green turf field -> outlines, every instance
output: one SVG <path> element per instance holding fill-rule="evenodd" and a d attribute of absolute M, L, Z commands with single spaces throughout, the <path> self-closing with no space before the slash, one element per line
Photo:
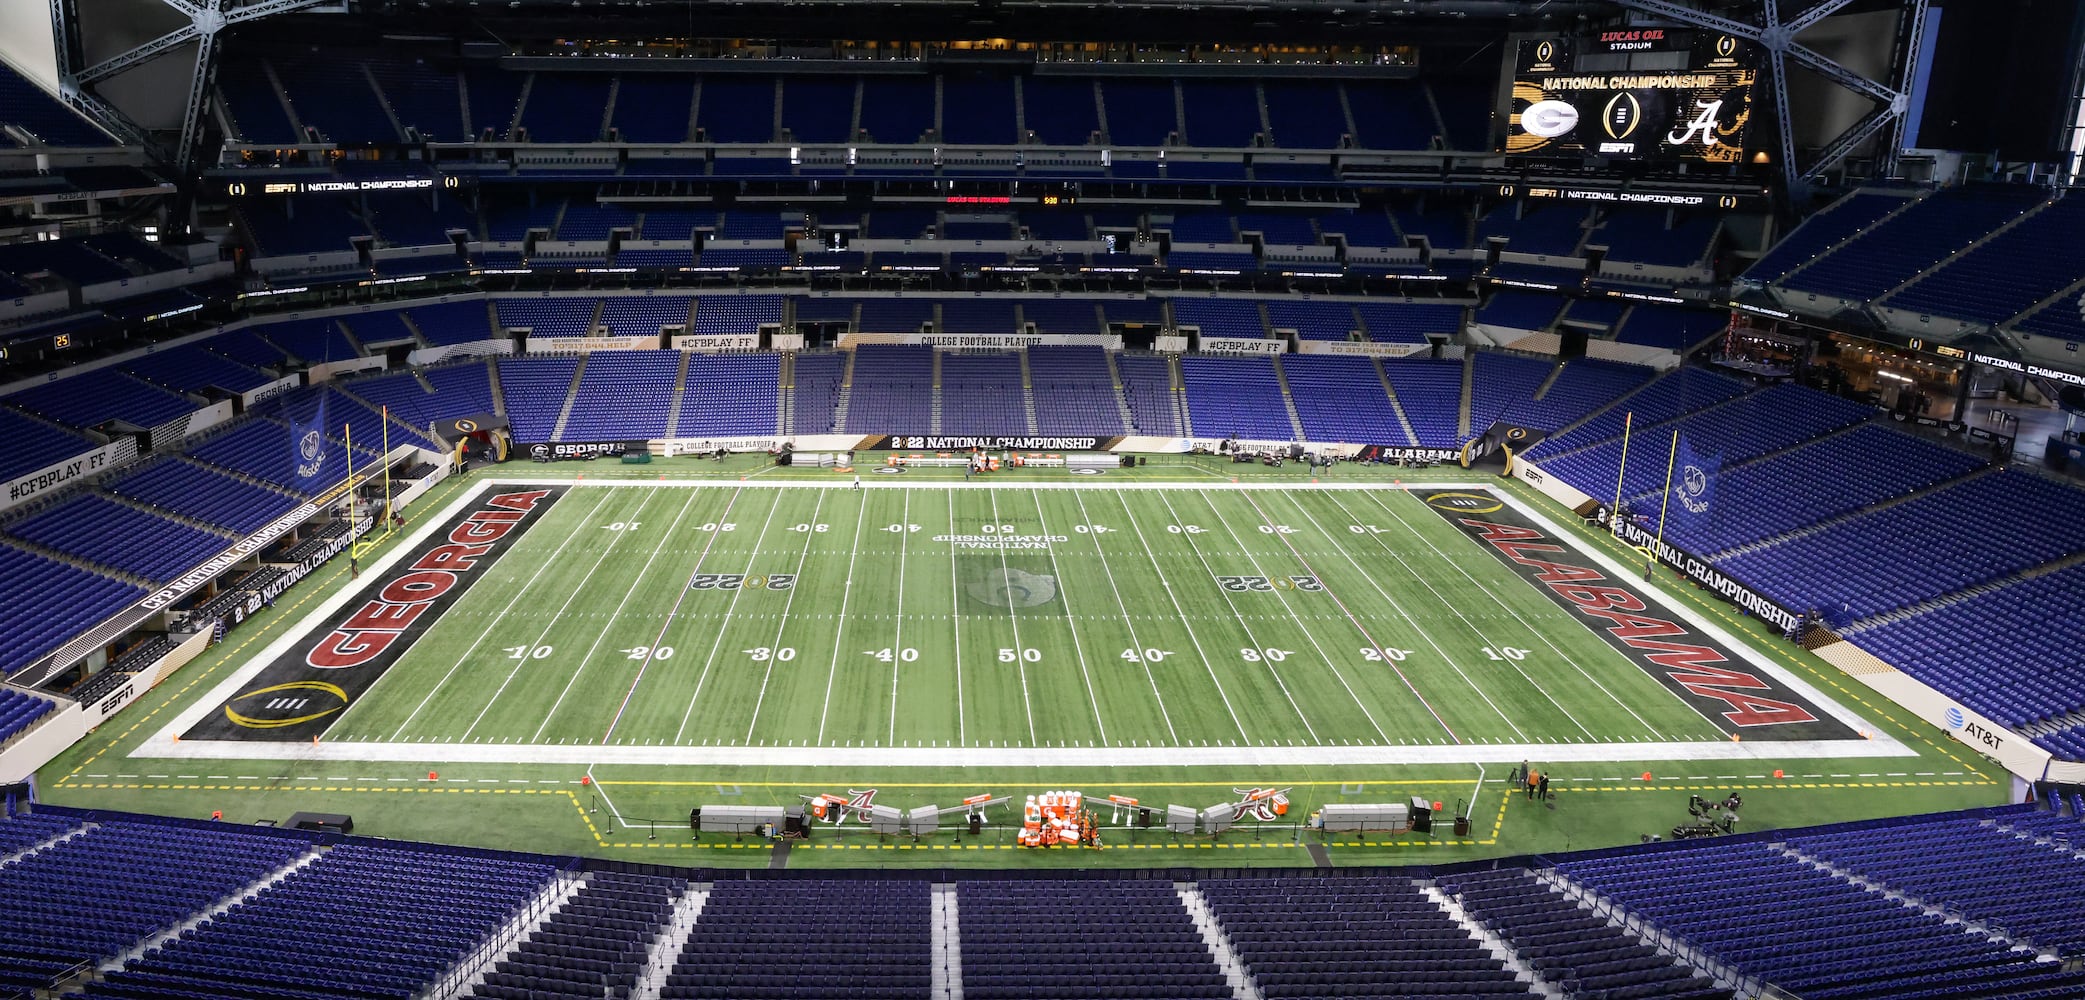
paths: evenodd
<path fill-rule="evenodd" d="M 665 476 L 604 468 L 578 477 L 522 468 L 445 485 L 363 563 L 359 581 L 331 566 L 45 770 L 44 796 L 63 803 L 263 818 L 297 809 L 352 812 L 366 831 L 517 848 L 743 863 L 760 843 L 692 836 L 685 813 L 701 802 L 792 803 L 801 795 L 872 788 L 897 807 L 1066 787 L 1200 807 L 1235 798 L 1232 788 L 1292 786 L 1296 821 L 1327 801 L 1467 801 L 1474 833 L 1335 842 L 1342 862 L 1409 860 L 1412 849 L 1467 856 L 1622 842 L 1681 820 L 1687 793 L 1749 788 L 1748 820 L 1770 826 L 1995 801 L 1998 771 L 1950 742 L 1892 718 L 1888 705 L 1704 595 L 1633 583 L 1653 614 L 1715 630 L 1738 665 L 1796 682 L 1814 724 L 1744 727 L 1630 654 L 1464 529 L 1469 511 L 1541 526 L 1550 545 L 1621 583 L 1629 553 L 1519 487 L 1458 471 L 1437 484 L 1308 480 L 1194 466 L 1085 479 L 1032 470 L 972 484 L 955 474 L 865 475 L 862 490 L 831 473 L 706 468 L 688 462 Z M 494 496 L 551 490 L 461 593 L 399 635 L 382 671 L 307 670 L 307 679 L 348 688 L 339 700 L 274 689 L 269 671 L 296 661 Z M 892 842 L 856 833 L 788 863 L 1032 863 L 989 832 L 982 841 Z M 1121 830 L 1121 852 L 1034 858 L 1044 864 L 1176 864 L 1166 853 L 1226 845 Z M 1306 864 L 1307 834 L 1287 823 L 1230 834 L 1231 863 Z M 1504 772 L 1526 758 L 1557 776 L 1558 801 L 1531 805 L 1507 795 Z M 931 853 L 869 858 L 857 849 Z"/>
<path fill-rule="evenodd" d="M 1636 741 L 1719 738 L 1718 731 L 1402 491 L 1264 492 L 1215 489 L 891 488 L 879 482 L 864 488 L 575 487 L 326 734 L 329 741 L 868 747 L 1164 747 Z"/>

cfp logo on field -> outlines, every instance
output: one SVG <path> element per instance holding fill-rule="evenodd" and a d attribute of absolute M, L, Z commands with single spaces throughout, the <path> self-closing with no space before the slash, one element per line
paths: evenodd
<path fill-rule="evenodd" d="M 1684 467 L 1679 498 L 1684 508 L 1693 514 L 1698 515 L 1707 512 L 1709 505 L 1707 498 L 1708 483 L 1705 471 L 1699 466 L 1690 464 Z"/>
<path fill-rule="evenodd" d="M 308 478 L 317 475 L 323 463 L 323 438 L 318 430 L 305 431 L 298 443 L 298 454 L 300 459 L 297 470 L 300 477 Z"/>

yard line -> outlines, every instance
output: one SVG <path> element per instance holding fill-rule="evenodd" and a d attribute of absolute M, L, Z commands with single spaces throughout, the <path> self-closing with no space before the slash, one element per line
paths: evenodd
<path fill-rule="evenodd" d="M 660 552 L 665 551 L 673 539 L 675 530 L 691 505 L 695 494 L 690 490 L 690 495 L 654 549 L 618 604 L 610 622 L 601 629 L 558 697 L 529 742 L 537 742 L 566 697 L 575 685 L 579 676 L 614 624 L 614 619 L 620 616 L 628 601 L 634 594 Z"/>
<path fill-rule="evenodd" d="M 695 563 L 688 580 L 681 584 L 679 593 L 654 640 L 649 646 L 638 671 L 599 743 L 604 745 L 609 741 L 630 700 L 656 656 L 656 650 L 681 607 L 715 542 L 723 532 L 721 526 L 744 491 L 744 487 L 737 487 L 733 492 L 724 509 L 717 517 L 718 529 L 712 531 Z"/>
<path fill-rule="evenodd" d="M 1017 612 L 1010 594 L 1007 598 L 1007 606 L 1015 645 L 1014 658 L 1022 688 L 1024 709 L 1026 714 L 1031 746 L 1037 741 L 1032 712 L 1032 704 L 1025 678 L 1025 648 L 1020 638 Z M 1002 565 L 1001 592 L 1004 593 L 1009 569 L 1002 541 L 999 550 Z M 997 488 L 987 492 L 992 505 L 993 521 L 1002 525 L 996 501 Z M 958 533 L 953 527 L 952 534 Z"/>
<path fill-rule="evenodd" d="M 900 542 L 900 566 L 897 584 L 897 600 L 895 626 L 892 650 L 892 669 L 891 708 L 887 743 L 895 746 L 895 721 L 897 717 L 899 677 L 902 660 L 903 645 L 902 640 L 904 587 L 905 583 L 907 536 L 909 532 L 901 530 L 899 534 Z M 901 515 L 901 524 L 909 524 L 910 491 L 903 493 L 904 500 Z"/>
<path fill-rule="evenodd" d="M 802 571 L 810 552 L 815 531 L 806 532 L 805 544 L 796 569 L 797 579 L 793 581 L 782 613 L 778 621 L 776 635 L 770 646 L 770 653 L 747 732 L 746 742 L 750 743 L 779 652 L 781 639 L 793 608 L 794 597 L 802 585 Z M 701 692 L 710 668 L 706 665 L 683 719 L 683 728 Z M 808 523 L 815 524 L 822 509 L 822 502 L 827 491 L 820 490 L 814 503 L 814 510 Z"/>
<path fill-rule="evenodd" d="M 1089 697 L 1102 745 L 1110 745 L 1101 716 L 1076 625 L 1069 622 L 1070 609 L 1069 594 L 1063 583 L 1064 579 L 1048 540 L 1049 531 L 1046 516 L 1043 512 L 1037 491 L 1030 489 L 1030 495 L 1037 508 L 1039 520 L 1053 575 L 1056 579 L 1058 592 L 1064 600 L 1068 626 L 1071 632 L 1082 675 Z"/>
<path fill-rule="evenodd" d="M 1132 641 L 1139 651 L 1139 660 L 1143 661 L 1142 651 L 1150 647 L 1145 646 L 1138 636 L 1108 562 L 1105 551 L 1097 534 L 1088 534 L 1103 564 L 1104 572 Z M 1178 745 L 1179 740 L 1148 662 L 1141 662 L 1173 744 Z M 1079 508 L 1081 519 L 1089 525 L 1094 524 L 1084 505 L 1082 492 L 1073 492 Z"/>
<path fill-rule="evenodd" d="M 1522 740 L 1526 739 L 1525 733 L 1513 722 L 1512 718 L 1495 704 L 1491 699 L 1469 676 L 1460 666 L 1435 640 L 1429 630 L 1422 626 L 1375 580 L 1374 576 L 1366 571 L 1345 547 L 1338 547 L 1342 555 L 1400 616 L 1405 618 L 1413 628 L 1470 687 Z M 1322 536 L 1330 538 L 1320 523 L 1306 510 L 1301 510 L 1305 517 Z M 1378 653 L 1384 657 L 1386 663 L 1390 663 L 1387 653 L 1378 645 Z M 1341 603 L 1342 611 L 1353 617 Z M 1400 678 L 1405 676 L 1402 671 L 1398 670 Z M 1412 687 L 1411 682 L 1406 679 L 1407 686 Z M 1429 713 L 1434 710 L 1428 705 Z M 1457 743 L 1463 742 L 1456 736 Z M 1416 697 L 1419 693 L 1413 688 Z M 1339 602 L 1335 595 L 1335 604 Z M 1422 704 L 1426 704 L 1422 695 Z"/>
<path fill-rule="evenodd" d="M 1138 536 L 1140 548 L 1151 562 L 1174 609 L 1176 616 L 1185 624 L 1190 640 L 1219 694 L 1242 739 L 1249 745 L 1252 741 L 1235 711 L 1211 663 L 1199 643 L 1199 639 L 1173 592 L 1154 551 L 1149 545 L 1142 532 L 1141 527 L 1127 503 L 1125 494 L 1119 490 L 1111 490 L 1123 508 L 1125 516 Z"/>
<path fill-rule="evenodd" d="M 1443 551 L 1430 540 L 1415 530 L 1393 509 L 1386 505 L 1373 493 L 1367 493 L 1371 500 L 1417 537 L 1446 562 L 1487 594 L 1505 612 L 1519 618 L 1498 594 L 1466 570 L 1459 561 Z M 1547 633 L 1530 622 L 1519 619 L 1554 652 L 1612 700 L 1619 705 L 1649 732 L 1662 738 L 1666 735 L 1634 711 L 1596 678 L 1565 653 L 1548 637 Z M 1347 513 L 1346 505 L 1337 499 L 1337 495 L 1331 495 L 1334 503 Z M 1674 694 L 1675 698 L 1701 714 L 1699 709 Z M 1704 719 L 1714 724 L 1706 715 L 1701 715 Z M 1381 539 L 1377 538 L 1378 544 L 1382 545 Z"/>
<path fill-rule="evenodd" d="M 952 599 L 950 616 L 954 631 L 954 656 L 958 710 L 959 734 L 958 745 L 963 746 L 967 743 L 963 695 L 961 656 L 960 623 L 961 614 L 959 573 L 956 561 L 956 544 L 951 540 L 950 547 Z M 945 490 L 949 505 L 949 535 L 956 534 L 954 490 Z M 910 527 L 909 522 L 904 525 L 904 530 L 909 533 Z"/>
<path fill-rule="evenodd" d="M 571 542 L 580 536 L 581 532 L 575 530 L 562 539 L 549 557 L 540 562 L 534 572 L 497 615 L 490 619 L 485 627 L 472 643 L 393 733 L 391 738 L 394 742 L 453 676 L 535 583 L 545 569 L 556 562 L 557 558 Z M 587 513 L 586 519 L 590 520 L 610 496 L 614 495 L 612 491 L 603 491 L 602 495 Z M 403 673 L 397 671 L 387 673 Z"/>
<path fill-rule="evenodd" d="M 1441 594 L 1408 563 L 1399 552 L 1378 540 L 1379 545 L 1404 568 L 1411 578 L 1422 584 L 1442 605 L 1446 607 L 1483 642 L 1489 645 L 1495 645 L 1478 625 L 1465 616 L 1457 605 Z M 1595 738 L 1589 729 L 1567 708 L 1554 698 L 1515 661 L 1508 659 L 1506 663 L 1527 682 L 1530 687 L 1564 714 L 1568 720 L 1590 739 Z M 1305 517 L 1311 517 L 1306 510 Z"/>
<path fill-rule="evenodd" d="M 1370 711 L 1351 686 L 1342 672 L 1325 651 L 1316 636 L 1316 630 L 1306 625 L 1296 616 L 1295 611 L 1285 592 L 1277 588 L 1276 594 L 1291 618 L 1316 651 L 1328 670 L 1332 673 L 1346 691 L 1383 742 L 1387 744 L 1390 740 Z M 1265 576 L 1265 571 L 1260 569 L 1258 559 L 1254 557 L 1244 542 L 1232 528 L 1205 491 L 1198 491 L 1205 502 L 1258 572 Z M 1275 536 L 1282 541 L 1306 572 L 1315 575 L 1315 571 L 1285 535 L 1275 532 Z M 1347 618 L 1372 646 L 1376 645 L 1372 637 L 1355 617 L 1348 613 Z M 1345 607 L 1320 576 L 1319 583 L 1324 593 L 1345 611 Z M 1275 525 L 1248 495 L 1247 499 L 1261 519 L 1271 529 Z M 1454 733 L 1436 713 L 1435 717 L 1452 738 Z M 1381 652 L 1380 646 L 1376 646 L 1379 656 Z M 1428 705 L 1428 709 L 1431 714 L 1433 709 Z"/>
<path fill-rule="evenodd" d="M 843 584 L 843 596 L 836 622 L 834 644 L 817 735 L 817 743 L 822 744 L 830 707 L 830 697 L 837 670 L 837 662 L 840 654 L 846 621 L 846 612 L 852 592 L 856 559 L 859 553 L 861 530 L 865 516 L 867 491 L 857 491 L 860 495 L 857 514 L 857 522 L 845 580 Z"/>
<path fill-rule="evenodd" d="M 706 677 L 726 633 L 737 603 L 746 590 L 743 579 L 740 586 L 734 591 L 723 619 L 718 625 L 715 638 L 706 659 L 702 677 Z M 746 574 L 750 575 L 761 554 L 766 534 L 771 526 L 775 513 L 779 508 L 783 494 L 778 491 L 756 539 L 755 544 L 747 557 Z M 690 705 L 677 729 L 674 742 L 678 743 L 682 737 L 693 706 L 692 696 Z M 698 683 L 697 695 L 700 688 Z"/>
<path fill-rule="evenodd" d="M 630 531 L 618 531 L 616 536 L 603 550 L 555 612 L 548 618 L 536 637 L 529 645 L 530 651 L 539 646 L 557 624 L 559 619 L 579 595 L 587 590 L 586 585 L 623 539 Z M 523 658 L 518 660 L 508 674 L 485 702 L 480 711 L 459 739 L 468 740 L 475 729 L 520 671 L 534 661 L 531 652 L 525 650 Z M 631 520 L 641 514 L 655 494 L 643 498 Z"/>
<path fill-rule="evenodd" d="M 1271 662 L 1263 655 L 1259 658 L 1283 693 L 1285 698 L 1302 721 L 1313 743 L 1322 743 L 1311 724 Z M 1256 649 L 1264 649 L 1254 634 L 1244 615 L 1238 609 L 1229 593 L 1219 588 L 1234 617 Z M 1216 575 L 1190 533 L 1183 531 L 1183 535 L 1206 573 L 1213 579 Z M 1184 525 L 1164 492 L 1159 492 L 1159 496 L 1175 523 Z"/>

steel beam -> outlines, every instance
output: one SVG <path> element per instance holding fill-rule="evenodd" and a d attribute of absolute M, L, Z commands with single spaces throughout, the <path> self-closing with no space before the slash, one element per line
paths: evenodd
<path fill-rule="evenodd" d="M 1824 0 L 1785 23 L 1791 37 L 1798 35 L 1825 18 L 1837 12 L 1850 4 L 1853 0 Z"/>
<path fill-rule="evenodd" d="M 201 31 L 191 23 L 102 62 L 79 71 L 74 78 L 78 85 L 87 86 L 162 54 L 171 49 L 199 37 Z"/>
<path fill-rule="evenodd" d="M 1800 176 L 1801 181 L 1806 183 L 1821 177 L 1824 172 L 1842 160 L 1861 144 L 1902 116 L 1886 106 L 1879 107 L 1833 140 L 1810 166 L 1803 170 Z"/>

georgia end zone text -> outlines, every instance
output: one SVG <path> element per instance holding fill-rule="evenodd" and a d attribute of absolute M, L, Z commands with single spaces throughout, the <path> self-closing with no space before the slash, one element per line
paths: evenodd
<path fill-rule="evenodd" d="M 479 579 L 485 576 L 529 526 L 540 520 L 564 493 L 565 487 L 532 487 L 489 491 L 377 578 L 374 574 L 325 626 L 319 627 L 268 664 L 213 712 L 184 734 L 183 739 L 305 741 L 320 735 Z"/>
<path fill-rule="evenodd" d="M 1434 491 L 1425 496 L 1427 506 L 1442 515 L 1661 684 L 1728 733 L 1750 740 L 1829 740 L 1858 738 L 1855 732 L 1820 709 L 1795 690 L 1676 615 L 1646 599 L 1642 588 L 1611 576 L 1584 553 L 1554 537 L 1531 520 L 1485 491 Z"/>

